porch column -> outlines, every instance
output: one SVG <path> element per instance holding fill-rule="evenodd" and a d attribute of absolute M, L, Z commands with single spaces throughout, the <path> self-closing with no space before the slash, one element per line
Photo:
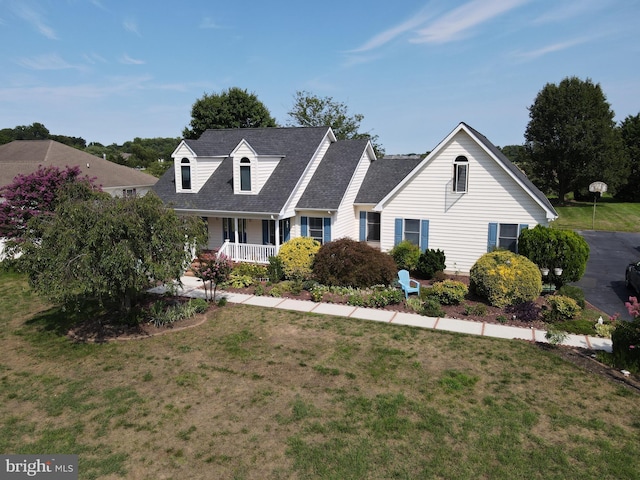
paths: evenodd
<path fill-rule="evenodd" d="M 237 245 L 239 243 L 238 228 L 238 218 L 236 217 L 234 217 L 234 241 Z"/>
<path fill-rule="evenodd" d="M 275 226 L 274 230 L 275 238 L 275 246 L 276 254 L 279 250 L 279 234 L 280 230 L 279 226 L 280 222 L 277 218 L 274 222 Z"/>

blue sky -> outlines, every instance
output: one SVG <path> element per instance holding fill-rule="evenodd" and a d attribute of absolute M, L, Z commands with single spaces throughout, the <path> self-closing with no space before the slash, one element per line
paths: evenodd
<path fill-rule="evenodd" d="M 206 93 L 216 93 L 233 86 L 255 93 L 281 125 L 286 124 L 296 91 L 303 90 L 347 104 L 350 112 L 363 114 L 362 130 L 376 134 L 388 153 L 420 153 L 430 150 L 462 120 L 487 136 L 496 145 L 521 144 L 528 119 L 528 108 L 546 83 L 558 83 L 568 75 L 599 82 L 619 121 L 640 111 L 640 0 L 369 0 L 365 2 L 345 0 L 315 2 L 280 0 L 231 1 L 203 0 L 0 0 L 0 129 L 43 122 L 52 134 L 78 136 L 108 145 L 140 137 L 178 137 L 189 122 L 192 103 Z"/>

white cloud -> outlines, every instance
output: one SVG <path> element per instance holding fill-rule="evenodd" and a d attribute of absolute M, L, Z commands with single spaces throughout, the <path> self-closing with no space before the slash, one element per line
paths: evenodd
<path fill-rule="evenodd" d="M 145 61 L 137 59 L 135 59 L 131 57 L 127 54 L 126 53 L 121 56 L 120 61 L 120 62 L 124 64 L 135 65 L 140 65 L 145 64 Z"/>
<path fill-rule="evenodd" d="M 53 70 L 76 69 L 82 69 L 82 66 L 70 64 L 57 54 L 55 53 L 45 55 L 41 55 L 29 58 L 25 57 L 18 60 L 18 64 L 26 68 L 37 70 Z"/>
<path fill-rule="evenodd" d="M 602 0 L 580 0 L 580 1 L 561 4 L 554 3 L 555 8 L 536 18 L 533 22 L 535 24 L 542 24 L 560 22 L 585 14 L 590 13 L 597 10 L 601 10 L 609 7 L 610 1 Z"/>
<path fill-rule="evenodd" d="M 130 18 L 126 18 L 123 22 L 123 28 L 127 31 L 135 34 L 141 37 L 142 36 L 139 31 L 137 23 L 134 19 Z"/>
<path fill-rule="evenodd" d="M 471 29 L 500 15 L 520 6 L 530 0 L 473 0 L 461 6 L 438 18 L 425 28 L 422 29 L 417 32 L 418 36 L 410 41 L 414 43 L 444 43 L 459 40 L 466 37 Z"/>
<path fill-rule="evenodd" d="M 216 29 L 223 28 L 215 22 L 215 20 L 210 17 L 204 17 L 200 23 L 198 28 L 203 29 Z"/>
<path fill-rule="evenodd" d="M 32 26 L 37 31 L 44 36 L 53 40 L 57 40 L 58 38 L 54 29 L 49 26 L 42 14 L 38 11 L 22 3 L 12 3 L 11 7 L 14 13 Z"/>
<path fill-rule="evenodd" d="M 562 42 L 554 43 L 538 49 L 526 52 L 519 52 L 515 54 L 516 57 L 525 60 L 531 60 L 553 53 L 568 49 L 587 42 L 594 39 L 584 37 Z"/>

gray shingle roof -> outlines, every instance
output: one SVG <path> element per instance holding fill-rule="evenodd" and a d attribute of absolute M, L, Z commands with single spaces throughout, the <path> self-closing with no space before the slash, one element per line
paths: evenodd
<path fill-rule="evenodd" d="M 394 188 L 420 163 L 421 159 L 416 156 L 409 156 L 405 157 L 384 158 L 373 162 L 368 171 L 358 194 L 355 200 L 355 204 L 377 204 Z"/>
<path fill-rule="evenodd" d="M 278 213 L 282 209 L 320 144 L 329 131 L 328 127 L 292 128 L 223 129 L 205 131 L 198 140 L 186 140 L 187 145 L 199 156 L 227 156 L 197 194 L 189 193 L 176 193 L 174 174 L 174 170 L 170 169 L 158 182 L 154 189 L 163 201 L 177 209 L 228 212 Z M 232 158 L 228 156 L 243 139 L 260 155 L 274 155 L 283 157 L 259 193 L 254 195 L 235 195 L 233 188 Z"/>
<path fill-rule="evenodd" d="M 490 151 L 503 163 L 505 167 L 509 169 L 521 182 L 527 186 L 540 202 L 544 204 L 547 208 L 557 216 L 557 213 L 549 200 L 531 181 L 524 172 L 523 172 L 505 156 L 500 149 L 499 149 L 483 135 L 471 127 L 467 123 L 462 122 L 484 145 Z"/>
<path fill-rule="evenodd" d="M 367 139 L 342 140 L 332 144 L 329 148 L 298 203 L 296 208 L 303 209 L 321 209 L 334 210 L 338 208 L 368 143 Z"/>

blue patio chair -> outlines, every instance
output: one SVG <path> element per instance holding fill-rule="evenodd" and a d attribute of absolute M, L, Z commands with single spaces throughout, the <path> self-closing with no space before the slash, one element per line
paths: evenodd
<path fill-rule="evenodd" d="M 405 294 L 405 299 L 408 299 L 408 295 L 411 293 L 420 293 L 420 283 L 414 280 L 410 279 L 409 272 L 406 270 L 400 270 L 398 273 L 398 281 L 401 287 Z"/>

